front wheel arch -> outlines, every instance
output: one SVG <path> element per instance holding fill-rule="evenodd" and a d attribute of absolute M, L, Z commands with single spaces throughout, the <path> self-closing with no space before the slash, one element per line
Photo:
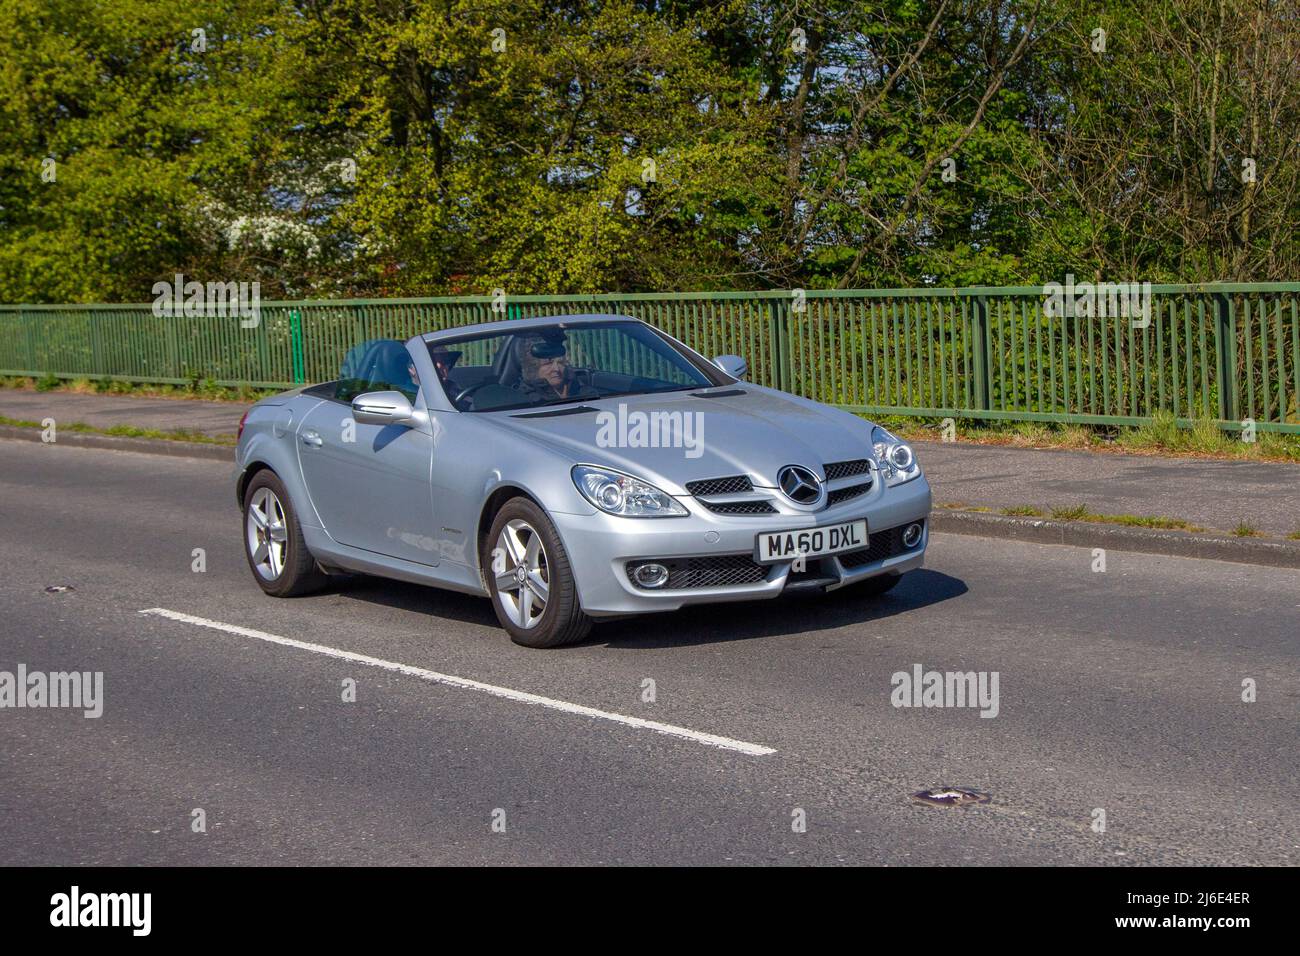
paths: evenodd
<path fill-rule="evenodd" d="M 485 502 L 481 511 L 476 534 L 476 561 L 481 582 L 486 592 L 490 593 L 487 580 L 483 573 L 483 556 L 491 528 L 497 514 L 506 503 L 515 498 L 526 498 L 544 511 L 547 510 L 536 497 L 520 486 L 511 484 L 505 484 L 493 490 Z"/>
<path fill-rule="evenodd" d="M 516 531 L 516 545 L 513 551 L 517 579 L 509 567 L 489 580 L 487 554 L 480 553 L 479 567 L 499 622 L 515 643 L 532 648 L 555 648 L 579 642 L 587 635 L 593 622 L 582 610 L 573 572 L 563 541 L 545 509 L 529 495 L 513 495 L 496 512 L 489 527 L 487 546 L 504 536 L 508 527 L 519 525 L 519 532 L 530 533 L 525 560 Z M 545 609 L 538 618 L 530 616 L 539 595 Z M 496 587 L 504 577 L 509 582 L 499 594 Z M 519 591 L 517 602 L 505 597 L 511 591 Z M 532 546 L 540 542 L 539 554 Z"/>

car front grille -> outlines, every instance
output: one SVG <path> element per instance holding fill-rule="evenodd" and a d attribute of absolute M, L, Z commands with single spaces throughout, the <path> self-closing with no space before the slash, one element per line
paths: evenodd
<path fill-rule="evenodd" d="M 745 516 L 777 514 L 778 510 L 767 500 L 765 494 L 756 492 L 748 476 L 730 476 L 726 477 L 699 480 L 686 483 L 685 487 L 707 510 L 720 515 Z M 709 500 L 720 497 L 724 500 Z M 738 500 L 733 496 L 743 496 Z"/>
<path fill-rule="evenodd" d="M 851 570 L 903 554 L 916 549 L 908 549 L 902 542 L 903 525 L 892 528 L 869 533 L 869 544 L 867 548 L 856 551 L 844 553 L 837 556 L 842 566 L 847 570 Z"/>
<path fill-rule="evenodd" d="M 715 513 L 730 515 L 757 515 L 777 513 L 775 508 L 769 503 L 765 501 L 718 503 L 713 503 L 702 501 L 703 506 Z"/>
<path fill-rule="evenodd" d="M 825 476 L 827 481 L 834 481 L 840 479 L 868 473 L 870 469 L 870 462 L 866 458 L 832 463 L 825 465 Z"/>
<path fill-rule="evenodd" d="M 844 501 L 858 497 L 868 492 L 872 488 L 872 484 L 869 480 L 868 482 L 843 488 L 828 492 L 827 499 L 827 507 L 836 505 Z"/>
<path fill-rule="evenodd" d="M 711 479 L 699 480 L 686 483 L 686 489 L 692 496 L 708 496 L 749 492 L 754 489 L 749 478 L 744 475 Z"/>
<path fill-rule="evenodd" d="M 638 585 L 632 573 L 637 566 L 653 562 L 641 561 L 629 562 L 626 567 L 630 579 L 638 589 L 647 591 L 721 587 L 753 584 L 764 580 L 770 570 L 769 566 L 757 564 L 749 555 L 722 555 L 714 556 L 656 561 L 669 569 L 669 581 L 660 589 L 645 588 Z"/>
<path fill-rule="evenodd" d="M 773 499 L 782 500 L 768 487 L 755 489 L 749 476 L 739 475 L 689 481 L 684 487 L 705 508 L 715 514 L 733 516 L 758 516 L 778 514 L 782 510 L 773 503 Z M 825 466 L 826 482 L 833 483 L 864 475 L 863 480 L 845 487 L 828 489 L 823 507 L 831 507 L 865 494 L 872 489 L 871 464 L 867 458 L 829 463 Z"/>

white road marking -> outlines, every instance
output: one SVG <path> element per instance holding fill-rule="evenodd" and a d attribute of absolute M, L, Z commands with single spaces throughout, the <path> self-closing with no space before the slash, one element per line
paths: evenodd
<path fill-rule="evenodd" d="M 436 683 L 487 693 L 497 697 L 577 715 L 609 721 L 726 750 L 757 756 L 766 756 L 777 752 L 774 748 L 721 736 L 704 733 L 677 726 L 611 712 L 404 664 L 385 660 L 327 646 L 288 638 L 262 631 L 212 620 L 162 608 L 151 608 L 138 612 L 242 636 L 390 671 Z"/>

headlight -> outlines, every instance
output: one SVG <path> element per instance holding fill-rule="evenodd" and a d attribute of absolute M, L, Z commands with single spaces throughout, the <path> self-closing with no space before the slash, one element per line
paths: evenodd
<path fill-rule="evenodd" d="M 632 476 L 612 470 L 581 465 L 573 468 L 572 475 L 576 486 L 586 499 L 599 509 L 610 514 L 628 517 L 663 517 L 688 515 L 687 510 L 669 495 L 652 485 Z"/>
<path fill-rule="evenodd" d="M 887 486 L 898 485 L 915 478 L 921 473 L 913 451 L 910 446 L 879 426 L 874 426 L 871 438 L 874 453 Z"/>

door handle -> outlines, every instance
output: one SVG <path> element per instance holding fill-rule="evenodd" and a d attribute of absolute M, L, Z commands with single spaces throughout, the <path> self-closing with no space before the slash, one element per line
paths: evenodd
<path fill-rule="evenodd" d="M 318 432 L 314 430 L 307 430 L 302 433 L 301 437 L 303 444 L 313 447 L 322 447 L 323 441 Z"/>

